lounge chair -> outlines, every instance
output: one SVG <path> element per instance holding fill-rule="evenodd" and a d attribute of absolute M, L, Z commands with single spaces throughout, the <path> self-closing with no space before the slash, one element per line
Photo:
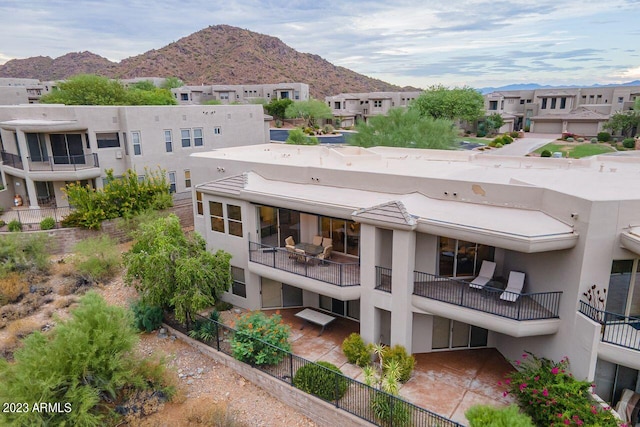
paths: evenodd
<path fill-rule="evenodd" d="M 323 237 L 319 235 L 317 235 L 313 237 L 312 244 L 318 246 L 322 245 Z"/>
<path fill-rule="evenodd" d="M 496 267 L 496 263 L 491 261 L 483 260 L 479 274 L 474 280 L 470 282 L 470 287 L 480 289 L 484 288 L 489 281 L 492 280 Z"/>
<path fill-rule="evenodd" d="M 289 253 L 289 258 L 295 258 L 296 256 L 295 251 L 296 253 L 295 242 L 292 236 L 290 236 L 285 239 L 286 249 Z"/>
<path fill-rule="evenodd" d="M 518 298 L 522 292 L 524 284 L 525 278 L 525 273 L 515 271 L 511 271 L 509 275 L 507 286 L 503 293 L 500 295 L 500 299 L 506 301 L 515 302 Z"/>

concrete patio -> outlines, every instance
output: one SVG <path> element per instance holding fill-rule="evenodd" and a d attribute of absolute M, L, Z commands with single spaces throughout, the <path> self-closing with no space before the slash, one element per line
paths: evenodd
<path fill-rule="evenodd" d="M 496 406 L 506 406 L 514 401 L 508 396 L 503 398 L 504 387 L 498 386 L 498 382 L 503 379 L 505 374 L 513 370 L 512 366 L 494 349 L 473 349 L 419 354 L 415 355 L 417 363 L 413 374 L 409 381 L 400 388 L 400 395 L 405 399 L 424 408 L 466 425 L 469 424 L 463 414 L 470 407 L 476 404 L 490 404 Z M 340 368 L 344 374 L 363 382 L 362 369 L 355 365 L 349 364 L 341 349 L 341 343 L 350 333 L 359 331 L 359 324 L 354 321 L 339 317 L 325 328 L 324 332 L 319 336 L 320 326 L 309 324 L 294 316 L 301 308 L 278 310 L 285 323 L 291 326 L 290 340 L 293 353 L 311 361 L 325 360 L 332 363 Z M 276 310 L 264 310 L 267 315 L 273 314 Z"/>

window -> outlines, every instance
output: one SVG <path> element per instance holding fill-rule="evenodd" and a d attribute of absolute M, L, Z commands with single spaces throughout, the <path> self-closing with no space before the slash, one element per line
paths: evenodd
<path fill-rule="evenodd" d="M 176 191 L 176 173 L 174 172 L 170 172 L 168 173 L 170 188 L 170 193 L 175 193 Z"/>
<path fill-rule="evenodd" d="M 497 110 L 498 102 L 496 101 L 489 101 L 489 110 Z"/>
<path fill-rule="evenodd" d="M 26 133 L 27 144 L 30 160 L 33 162 L 44 162 L 49 160 L 48 157 L 44 136 L 43 134 L 31 133 Z"/>
<path fill-rule="evenodd" d="M 524 105 L 525 104 L 525 100 L 523 99 L 521 99 L 519 103 L 521 104 L 519 105 Z"/>
<path fill-rule="evenodd" d="M 85 159 L 81 134 L 49 134 L 52 157 L 55 164 L 85 164 Z"/>
<path fill-rule="evenodd" d="M 477 275 L 481 266 L 483 260 L 494 261 L 494 256 L 495 248 L 491 246 L 444 237 L 439 237 L 440 256 L 439 257 L 439 275 L 453 277 L 471 277 Z"/>
<path fill-rule="evenodd" d="M 233 279 L 232 290 L 232 294 L 245 298 L 246 298 L 246 287 L 244 269 L 232 266 L 231 267 L 231 274 Z"/>
<path fill-rule="evenodd" d="M 100 148 L 113 148 L 120 147 L 119 134 L 116 132 L 109 133 L 96 133 L 97 147 Z"/>
<path fill-rule="evenodd" d="M 132 132 L 132 140 L 134 155 L 139 156 L 137 155 L 141 155 L 141 141 L 140 132 Z"/>
<path fill-rule="evenodd" d="M 211 225 L 211 230 L 217 232 L 224 233 L 224 227 L 223 208 L 222 203 L 218 202 L 209 201 L 209 209 Z"/>
<path fill-rule="evenodd" d="M 182 147 L 190 147 L 191 145 L 191 130 L 189 129 L 182 129 L 181 132 L 181 139 Z"/>
<path fill-rule="evenodd" d="M 90 142 L 89 138 L 88 133 L 86 133 L 84 134 L 85 138 L 85 145 L 86 149 L 90 149 L 91 148 L 90 146 Z"/>
<path fill-rule="evenodd" d="M 197 214 L 199 215 L 203 215 L 203 204 L 202 193 L 196 191 L 196 202 Z"/>
<path fill-rule="evenodd" d="M 229 234 L 240 237 L 243 235 L 242 230 L 242 221 L 241 210 L 240 206 L 232 205 L 227 204 L 227 214 L 228 230 Z"/>
<path fill-rule="evenodd" d="M 618 103 L 622 103 L 624 102 L 624 98 L 622 97 L 618 97 Z"/>
<path fill-rule="evenodd" d="M 532 99 L 527 99 L 526 102 L 527 103 L 529 104 L 532 103 Z"/>
<path fill-rule="evenodd" d="M 546 109 L 547 107 L 547 98 L 543 98 L 542 101 L 541 109 Z"/>
<path fill-rule="evenodd" d="M 180 96 L 181 96 L 181 100 L 184 101 L 188 101 L 189 99 L 189 97 L 187 93 L 181 93 Z"/>
<path fill-rule="evenodd" d="M 557 98 L 551 98 L 551 107 L 549 108 L 554 109 L 556 108 Z"/>
<path fill-rule="evenodd" d="M 560 107 L 561 109 L 565 109 L 566 107 L 566 102 L 567 98 L 566 97 L 562 97 L 561 99 L 560 97 Z"/>
<path fill-rule="evenodd" d="M 374 100 L 374 108 L 377 107 L 377 108 L 381 108 L 382 106 L 382 100 Z"/>
<path fill-rule="evenodd" d="M 172 142 L 172 134 L 171 130 L 165 130 L 164 132 L 165 146 L 166 152 L 171 152 L 173 151 Z"/>
<path fill-rule="evenodd" d="M 202 128 L 195 128 L 194 130 L 193 128 L 194 140 L 194 146 L 203 146 L 203 133 Z"/>
<path fill-rule="evenodd" d="M 334 102 L 334 109 L 341 109 L 341 103 L 339 102 Z"/>
<path fill-rule="evenodd" d="M 294 91 L 294 97 L 297 101 L 298 100 L 300 99 L 300 95 L 299 91 Z"/>
<path fill-rule="evenodd" d="M 191 188 L 191 175 L 190 170 L 186 170 L 184 171 L 185 183 L 185 187 L 187 188 Z"/>
<path fill-rule="evenodd" d="M 220 135 L 221 133 L 221 128 L 219 127 L 214 127 L 214 134 L 216 135 Z"/>

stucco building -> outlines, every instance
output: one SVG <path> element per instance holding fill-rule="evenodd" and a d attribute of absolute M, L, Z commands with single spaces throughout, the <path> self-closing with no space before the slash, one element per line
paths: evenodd
<path fill-rule="evenodd" d="M 294 101 L 309 101 L 309 84 L 293 82 L 294 83 L 262 84 L 226 85 L 215 85 L 185 86 L 171 90 L 177 102 L 182 105 L 199 104 L 213 100 L 218 101 L 222 104 L 230 104 L 235 103 L 244 104 L 259 100 L 265 100 L 268 104 L 271 100 L 290 99 Z"/>
<path fill-rule="evenodd" d="M 423 92 L 417 91 L 412 92 L 381 92 L 359 93 L 343 93 L 333 96 L 325 97 L 325 101 L 332 111 L 334 120 L 339 119 L 341 126 L 346 127 L 353 126 L 359 120 L 366 122 L 369 117 L 380 115 L 386 115 L 391 108 L 400 107 L 406 107 L 410 102 L 418 97 Z"/>

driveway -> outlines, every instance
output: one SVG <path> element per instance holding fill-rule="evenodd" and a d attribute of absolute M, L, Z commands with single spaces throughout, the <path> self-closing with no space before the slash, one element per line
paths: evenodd
<path fill-rule="evenodd" d="M 490 155 L 513 156 L 523 156 L 550 142 L 554 141 L 562 135 L 554 134 L 537 134 L 525 133 L 525 137 L 514 141 L 513 143 L 506 145 L 500 148 L 484 152 L 485 154 Z"/>

